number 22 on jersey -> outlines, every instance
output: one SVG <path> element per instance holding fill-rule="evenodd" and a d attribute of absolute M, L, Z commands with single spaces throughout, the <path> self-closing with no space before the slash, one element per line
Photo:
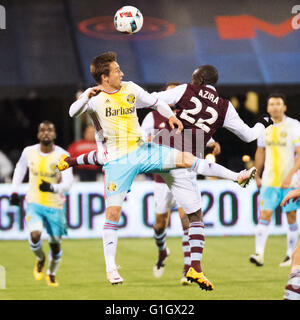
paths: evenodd
<path fill-rule="evenodd" d="M 210 118 L 206 119 L 199 118 L 197 121 L 193 117 L 189 116 L 189 114 L 195 116 L 201 112 L 203 106 L 200 100 L 196 97 L 193 97 L 189 100 L 195 104 L 195 108 L 191 109 L 184 109 L 180 116 L 183 119 L 203 130 L 203 131 L 207 133 L 210 131 L 210 127 L 209 126 L 207 126 L 212 124 L 217 120 L 218 116 L 218 112 L 213 108 L 208 106 L 204 111 L 210 114 L 211 116 Z"/>

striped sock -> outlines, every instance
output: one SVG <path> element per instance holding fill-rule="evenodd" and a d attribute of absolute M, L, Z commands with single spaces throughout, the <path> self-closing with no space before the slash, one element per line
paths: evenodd
<path fill-rule="evenodd" d="M 87 164 L 94 165 L 100 165 L 100 163 L 98 161 L 97 154 L 97 150 L 93 150 L 88 153 L 82 154 L 80 156 L 74 157 L 69 157 L 64 160 L 69 164 L 70 167 L 81 165 L 89 165 Z"/>
<path fill-rule="evenodd" d="M 256 251 L 254 251 L 258 254 L 264 255 L 264 252 L 266 243 L 268 236 L 268 227 L 270 222 L 266 220 L 261 219 L 260 218 L 256 227 L 255 236 L 255 243 Z"/>
<path fill-rule="evenodd" d="M 300 270 L 296 270 L 290 274 L 288 282 L 285 288 L 284 299 L 285 300 L 300 300 Z"/>
<path fill-rule="evenodd" d="M 40 261 L 44 259 L 45 257 L 44 253 L 42 249 L 42 239 L 40 239 L 37 243 L 33 243 L 29 237 L 30 250 L 31 249 L 35 255 L 37 259 L 38 260 Z"/>
<path fill-rule="evenodd" d="M 156 245 L 159 251 L 164 251 L 166 248 L 166 236 L 167 234 L 166 229 L 161 233 L 158 234 L 155 230 L 154 228 L 154 237 Z"/>
<path fill-rule="evenodd" d="M 113 221 L 108 220 L 106 219 L 104 224 L 103 231 L 103 244 L 106 267 L 106 272 L 111 272 L 116 269 L 116 265 L 115 260 L 117 246 L 118 236 L 117 232 L 118 230 L 118 223 Z"/>
<path fill-rule="evenodd" d="M 201 265 L 202 254 L 204 246 L 205 241 L 204 232 L 204 226 L 203 222 L 198 221 L 200 222 L 191 222 L 189 228 L 189 234 L 188 232 L 189 237 L 190 253 L 191 267 L 192 267 L 198 272 L 202 272 Z"/>
<path fill-rule="evenodd" d="M 292 224 L 289 224 L 289 228 L 287 234 L 287 251 L 286 255 L 290 257 L 292 256 L 292 252 L 293 252 L 297 244 L 298 240 L 298 226 L 296 222 Z"/>
<path fill-rule="evenodd" d="M 64 251 L 60 250 L 61 251 L 57 254 L 53 254 L 51 250 L 49 253 L 49 257 L 48 255 L 49 261 L 48 269 L 47 271 L 47 275 L 56 275 L 56 273 L 58 269 L 61 259 L 62 253 Z"/>
<path fill-rule="evenodd" d="M 182 239 L 182 247 L 184 255 L 184 274 L 186 274 L 191 265 L 190 251 L 189 238 L 189 231 L 187 228 L 184 232 Z"/>

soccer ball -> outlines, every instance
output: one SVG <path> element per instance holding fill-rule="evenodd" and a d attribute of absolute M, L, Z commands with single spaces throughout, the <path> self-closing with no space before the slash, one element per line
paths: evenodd
<path fill-rule="evenodd" d="M 143 16 L 141 12 L 136 7 L 130 6 L 124 6 L 117 11 L 114 17 L 114 25 L 117 31 L 127 34 L 131 34 L 136 33 L 141 30 L 141 29 L 143 25 Z"/>

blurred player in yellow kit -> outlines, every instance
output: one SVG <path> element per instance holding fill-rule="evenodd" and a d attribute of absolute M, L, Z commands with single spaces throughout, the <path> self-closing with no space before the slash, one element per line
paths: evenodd
<path fill-rule="evenodd" d="M 37 137 L 40 143 L 25 148 L 16 166 L 13 177 L 12 186 L 12 193 L 10 199 L 11 205 L 20 205 L 20 199 L 18 193 L 18 188 L 24 178 L 28 167 L 29 171 L 29 187 L 26 196 L 27 205 L 25 218 L 27 227 L 30 233 L 29 241 L 30 247 L 36 257 L 36 261 L 33 273 L 36 280 L 42 280 L 44 276 L 44 267 L 46 259 L 45 255 L 42 249 L 42 241 L 41 237 L 44 225 L 49 236 L 50 251 L 49 254 L 49 262 L 46 279 L 48 285 L 54 287 L 59 286 L 56 277 L 56 272 L 59 266 L 62 254 L 61 246 L 60 244 L 62 235 L 66 235 L 66 223 L 64 207 L 65 198 L 64 193 L 70 189 L 73 179 L 72 169 L 68 169 L 61 173 L 56 167 L 56 163 L 60 158 L 62 154 L 66 154 L 65 150 L 53 144 L 56 137 L 56 133 L 54 124 L 48 121 L 44 121 L 39 125 Z"/>
<path fill-rule="evenodd" d="M 256 178 L 257 186 L 260 190 L 260 215 L 258 224 L 256 228 L 255 241 L 256 250 L 254 254 L 250 256 L 250 261 L 258 266 L 264 265 L 264 252 L 268 234 L 268 228 L 272 215 L 274 211 L 289 191 L 296 187 L 297 179 L 297 171 L 300 165 L 300 124 L 298 120 L 285 116 L 286 108 L 285 96 L 280 94 L 275 93 L 270 95 L 267 102 L 267 112 L 271 115 L 274 125 L 269 126 L 264 133 L 257 141 L 258 146 L 255 157 L 255 165 L 257 169 L 257 174 Z M 289 227 L 287 234 L 287 250 L 285 259 L 279 266 L 289 266 L 291 263 L 291 255 L 297 243 L 298 235 L 298 227 L 296 221 L 296 211 L 300 206 L 296 203 L 288 203 L 282 208 L 287 214 L 287 219 Z M 261 182 L 260 174 L 263 167 L 264 169 Z"/>

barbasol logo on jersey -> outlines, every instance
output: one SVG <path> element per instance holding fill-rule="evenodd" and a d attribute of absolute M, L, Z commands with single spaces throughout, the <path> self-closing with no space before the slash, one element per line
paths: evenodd
<path fill-rule="evenodd" d="M 125 108 L 121 107 L 117 109 L 112 109 L 111 107 L 107 107 L 106 110 L 106 117 L 117 116 L 126 115 L 131 114 L 135 112 L 135 107 L 133 107 Z"/>

